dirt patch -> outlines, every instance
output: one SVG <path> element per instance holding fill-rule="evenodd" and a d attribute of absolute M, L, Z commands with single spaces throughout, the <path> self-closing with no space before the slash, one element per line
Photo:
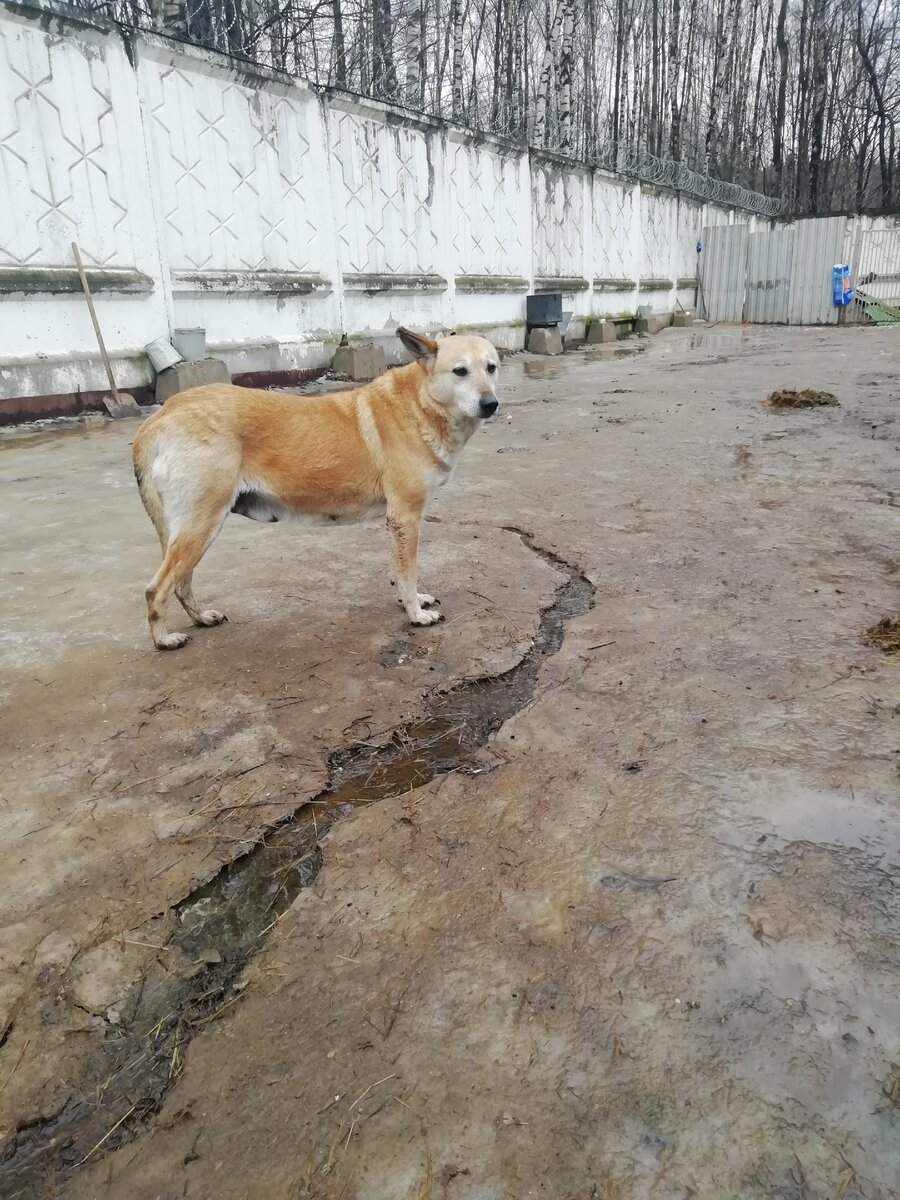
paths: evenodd
<path fill-rule="evenodd" d="M 828 391 L 809 388 L 804 389 L 778 389 L 770 393 L 764 402 L 766 408 L 777 411 L 792 409 L 804 409 L 820 407 L 838 406 L 839 402 L 834 394 Z"/>
<path fill-rule="evenodd" d="M 880 649 L 887 654 L 894 655 L 900 653 L 900 614 L 886 615 L 866 630 L 864 640 L 867 644 Z"/>

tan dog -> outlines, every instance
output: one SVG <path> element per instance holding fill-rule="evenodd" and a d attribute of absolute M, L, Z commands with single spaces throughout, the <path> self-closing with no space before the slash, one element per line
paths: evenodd
<path fill-rule="evenodd" d="M 309 398 L 221 384 L 202 386 L 174 396 L 140 427 L 133 446 L 134 468 L 142 500 L 160 538 L 164 562 L 146 590 L 151 636 L 158 649 L 176 649 L 190 639 L 166 628 L 166 610 L 172 589 L 194 624 L 211 627 L 227 619 L 220 611 L 200 609 L 192 593 L 192 573 L 231 511 L 264 523 L 292 516 L 350 523 L 384 513 L 391 533 L 399 598 L 412 625 L 429 625 L 441 619 L 432 596 L 417 592 L 417 551 L 423 510 L 438 487 L 449 479 L 462 450 L 479 423 L 496 411 L 497 352 L 489 342 L 478 336 L 453 336 L 437 341 L 401 328 L 397 334 L 415 361 L 355 390 Z"/>

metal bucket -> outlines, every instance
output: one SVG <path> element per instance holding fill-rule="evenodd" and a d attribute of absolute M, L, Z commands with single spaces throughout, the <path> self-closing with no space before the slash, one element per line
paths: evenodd
<path fill-rule="evenodd" d="M 192 362 L 205 358 L 206 354 L 205 329 L 201 328 L 174 329 L 172 337 L 172 345 L 185 361 Z"/>
<path fill-rule="evenodd" d="M 182 357 L 174 348 L 166 337 L 160 337 L 145 346 L 145 351 L 149 358 L 154 371 L 158 374 L 164 370 L 173 366 L 182 361 Z"/>

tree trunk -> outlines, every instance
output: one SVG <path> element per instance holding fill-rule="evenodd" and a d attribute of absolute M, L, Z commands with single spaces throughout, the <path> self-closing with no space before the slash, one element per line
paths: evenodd
<path fill-rule="evenodd" d="M 423 0 L 413 0 L 406 21 L 405 66 L 406 70 L 405 85 L 405 101 L 409 107 L 414 108 L 419 101 L 422 72 L 422 63 L 421 59 L 423 50 L 422 40 Z"/>
<path fill-rule="evenodd" d="M 380 98 L 392 100 L 397 96 L 397 79 L 393 56 L 392 37 L 392 21 L 390 0 L 372 0 L 372 43 L 373 47 L 372 86 L 374 94 Z"/>
<path fill-rule="evenodd" d="M 463 59 L 462 36 L 464 15 L 462 6 L 463 0 L 453 0 L 451 8 L 452 66 L 452 119 L 461 121 L 463 114 Z"/>
<path fill-rule="evenodd" d="M 546 139 L 548 96 L 553 63 L 553 46 L 559 38 L 565 0 L 559 0 L 552 23 L 548 22 L 545 28 L 545 39 L 541 70 L 538 82 L 538 89 L 536 99 L 534 137 L 534 144 L 539 147 L 544 146 Z"/>
<path fill-rule="evenodd" d="M 471 51 L 472 55 L 472 73 L 468 104 L 466 108 L 466 119 L 469 124 L 473 124 L 473 112 L 475 115 L 475 126 L 481 128 L 481 100 L 478 85 L 479 54 L 486 21 L 487 0 L 482 0 L 477 30 Z"/>
<path fill-rule="evenodd" d="M 670 111 L 669 156 L 676 162 L 680 161 L 681 151 L 680 131 L 681 111 L 679 103 L 679 64 L 678 60 L 679 48 L 681 6 L 680 0 L 672 0 L 672 16 L 669 33 L 669 51 L 667 69 L 667 88 L 669 95 Z"/>
<path fill-rule="evenodd" d="M 776 45 L 779 61 L 778 87 L 773 134 L 773 164 L 777 194 L 782 195 L 784 170 L 784 141 L 789 60 L 786 33 L 786 21 L 788 0 L 781 0 L 776 30 Z"/>
<path fill-rule="evenodd" d="M 622 100 L 624 88 L 624 70 L 626 41 L 625 18 L 625 0 L 617 0 L 616 9 L 615 50 L 615 68 L 613 106 L 611 128 L 611 137 L 613 153 L 613 164 L 617 166 L 622 125 Z"/>
<path fill-rule="evenodd" d="M 651 0 L 651 58 L 648 145 L 652 154 L 660 154 L 660 15 L 659 0 Z"/>
<path fill-rule="evenodd" d="M 882 204 L 888 208 L 892 201 L 892 165 L 889 161 L 887 150 L 888 145 L 887 136 L 888 116 L 883 93 L 871 56 L 871 33 L 869 38 L 863 38 L 863 19 L 864 15 L 863 0 L 858 0 L 856 42 L 875 103 L 878 121 L 878 142 L 879 164 L 881 178 Z M 873 22 L 877 16 L 880 5 L 876 7 Z"/>
<path fill-rule="evenodd" d="M 572 126 L 572 85 L 573 63 L 574 21 L 574 0 L 561 0 L 562 16 L 562 37 L 559 70 L 559 140 L 560 148 L 563 153 L 570 153 L 573 147 Z"/>
<path fill-rule="evenodd" d="M 492 66 L 491 126 L 496 130 L 501 127 L 500 114 L 500 94 L 502 71 L 502 53 L 503 39 L 506 28 L 504 5 L 504 0 L 497 0 L 497 6 L 494 27 Z"/>
<path fill-rule="evenodd" d="M 708 173 L 716 166 L 718 151 L 718 135 L 720 92 L 722 87 L 727 46 L 724 30 L 725 8 L 726 0 L 720 0 L 717 14 L 712 75 L 710 87 L 708 125 L 706 134 L 704 160 L 704 172 Z"/>
<path fill-rule="evenodd" d="M 332 0 L 332 4 L 334 27 L 334 45 L 335 81 L 339 87 L 346 88 L 347 82 L 346 50 L 345 45 L 341 0 Z"/>

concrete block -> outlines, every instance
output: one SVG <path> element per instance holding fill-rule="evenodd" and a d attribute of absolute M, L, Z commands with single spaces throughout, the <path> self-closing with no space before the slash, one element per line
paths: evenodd
<path fill-rule="evenodd" d="M 350 346 L 340 346 L 336 352 L 331 368 L 335 374 L 348 376 L 351 380 L 361 382 L 371 380 L 386 371 L 386 361 L 383 347 L 372 343 L 366 343 Z"/>
<path fill-rule="evenodd" d="M 181 362 L 172 367 L 166 368 L 157 375 L 155 397 L 157 403 L 163 403 L 172 396 L 194 387 L 215 383 L 231 383 L 231 377 L 227 367 L 223 361 L 213 358 L 205 358 L 200 360 L 189 362 Z"/>
<path fill-rule="evenodd" d="M 692 327 L 694 320 L 692 312 L 679 311 L 674 314 L 673 323 L 673 327 L 678 328 L 688 328 Z"/>
<path fill-rule="evenodd" d="M 557 355 L 563 352 L 562 335 L 557 327 L 551 328 L 535 328 L 530 331 L 526 348 L 530 353 L 548 355 Z"/>
<path fill-rule="evenodd" d="M 640 334 L 657 334 L 672 324 L 672 313 L 666 313 L 664 314 L 656 314 L 645 317 L 638 317 L 635 326 L 635 331 Z"/>
<path fill-rule="evenodd" d="M 586 340 L 587 344 L 605 344 L 617 341 L 617 328 L 615 322 L 609 320 L 592 322 L 588 328 Z"/>

